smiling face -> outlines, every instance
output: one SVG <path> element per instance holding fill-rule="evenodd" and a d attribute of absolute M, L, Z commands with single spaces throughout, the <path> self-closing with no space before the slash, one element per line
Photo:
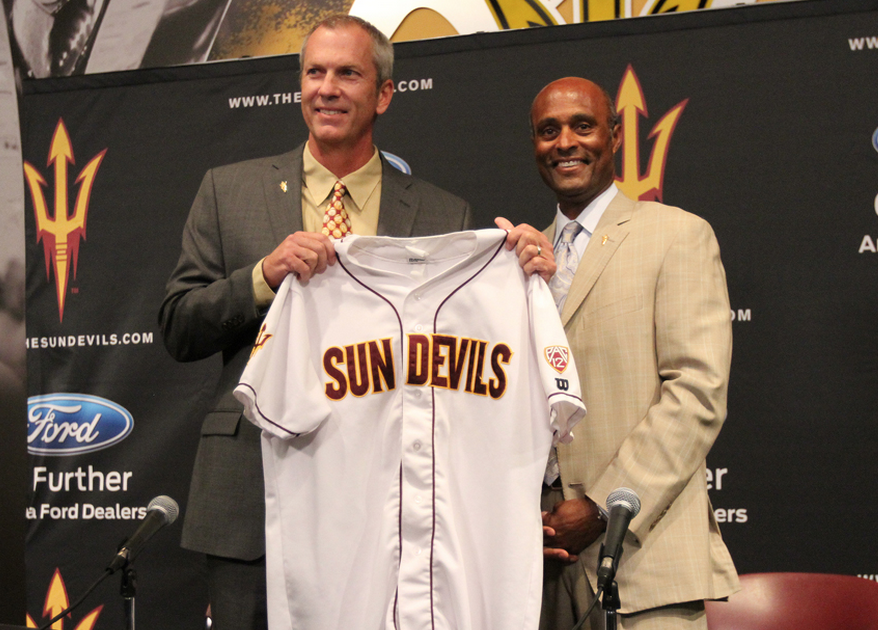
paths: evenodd
<path fill-rule="evenodd" d="M 572 219 L 596 197 L 610 186 L 615 176 L 614 156 L 621 144 L 621 127 L 611 121 L 611 111 L 606 95 L 597 85 L 584 79 L 566 78 L 551 83 L 538 94 L 531 108 L 532 137 L 537 167 L 544 182 L 555 192 L 561 211 Z"/>
<path fill-rule="evenodd" d="M 310 145 L 315 152 L 328 153 L 341 150 L 372 153 L 372 131 L 375 118 L 387 109 L 393 93 L 393 82 L 389 80 L 377 86 L 377 73 L 373 59 L 371 38 L 363 29 L 356 26 L 344 26 L 332 29 L 320 26 L 309 38 L 302 63 L 301 100 L 303 116 L 309 131 Z"/>

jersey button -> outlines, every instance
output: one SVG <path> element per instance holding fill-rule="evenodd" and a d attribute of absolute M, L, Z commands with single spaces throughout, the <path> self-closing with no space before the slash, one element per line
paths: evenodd
<path fill-rule="evenodd" d="M 421 448 L 421 442 L 419 441 L 415 441 L 413 444 L 413 448 L 415 451 L 419 451 Z"/>

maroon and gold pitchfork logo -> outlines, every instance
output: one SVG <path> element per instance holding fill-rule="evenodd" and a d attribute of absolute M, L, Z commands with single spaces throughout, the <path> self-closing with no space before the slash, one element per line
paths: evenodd
<path fill-rule="evenodd" d="M 80 239 L 85 240 L 86 219 L 91 191 L 97 171 L 107 150 L 105 149 L 92 158 L 75 179 L 79 187 L 72 215 L 68 211 L 68 164 L 75 164 L 70 138 L 62 119 L 59 118 L 50 147 L 47 166 L 54 164 L 54 210 L 50 216 L 43 188 L 47 186 L 46 180 L 35 167 L 25 161 L 24 170 L 35 212 L 37 242 L 43 241 L 47 280 L 54 268 L 59 315 L 59 321 L 63 321 L 64 308 L 71 265 L 75 280 Z"/>

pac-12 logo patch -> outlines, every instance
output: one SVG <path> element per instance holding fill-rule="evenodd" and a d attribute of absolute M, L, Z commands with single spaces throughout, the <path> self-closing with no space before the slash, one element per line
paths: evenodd
<path fill-rule="evenodd" d="M 563 373 L 566 369 L 569 363 L 569 348 L 562 346 L 552 346 L 545 348 L 544 353 L 547 362 L 559 373 Z"/>

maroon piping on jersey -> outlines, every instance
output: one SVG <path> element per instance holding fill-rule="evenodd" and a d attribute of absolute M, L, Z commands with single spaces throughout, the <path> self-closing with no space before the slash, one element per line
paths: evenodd
<path fill-rule="evenodd" d="M 293 437 L 297 437 L 303 434 L 290 431 L 276 422 L 267 417 L 259 407 L 256 396 L 256 392 L 250 384 L 246 383 L 240 383 L 239 386 L 249 389 L 252 393 L 252 400 L 258 414 L 264 421 L 275 426 L 285 432 L 290 434 Z"/>
<path fill-rule="evenodd" d="M 434 554 L 436 523 L 436 493 L 435 489 L 436 473 L 435 448 L 434 449 L 436 424 L 435 409 L 435 389 L 431 387 L 432 407 L 433 411 L 431 443 L 432 471 L 432 526 L 430 560 L 430 590 L 431 612 L 431 627 L 435 629 L 434 598 L 434 585 L 433 581 L 434 573 Z M 345 265 L 341 257 L 337 257 L 337 261 L 341 267 L 354 281 L 386 302 L 390 306 L 397 318 L 400 327 L 399 360 L 399 366 L 404 364 L 402 356 L 404 330 L 401 316 L 395 307 L 386 297 L 367 285 L 352 273 Z M 439 312 L 449 299 L 475 278 L 496 258 L 505 245 L 506 237 L 505 232 L 497 248 L 485 264 L 444 298 L 437 308 L 434 317 L 434 335 L 437 331 L 437 324 Z M 402 466 L 400 463 L 399 484 L 399 503 L 397 519 L 398 523 L 398 573 L 401 567 L 402 553 L 402 519 L 401 515 L 403 496 Z M 394 627 L 398 628 L 397 622 L 399 613 L 399 590 L 397 585 L 394 601 Z"/>
<path fill-rule="evenodd" d="M 350 277 L 353 280 L 367 290 L 388 304 L 397 318 L 399 326 L 399 350 L 398 365 L 403 366 L 403 347 L 404 331 L 401 317 L 395 306 L 384 296 L 355 276 L 345 265 L 340 255 L 336 260 L 340 266 Z M 398 565 L 397 570 L 399 575 L 401 565 L 402 551 L 402 515 L 401 517 L 403 495 L 402 466 L 400 461 L 399 480 L 398 478 L 399 490 L 399 504 L 397 517 L 398 535 Z M 399 592 L 397 587 L 394 599 L 394 615 L 393 613 L 394 627 L 398 629 L 398 616 Z"/>
<path fill-rule="evenodd" d="M 434 563 L 436 523 L 436 467 L 435 448 L 431 448 L 432 458 L 432 528 L 430 552 L 430 588 L 431 610 L 431 627 L 435 630 L 434 599 L 434 589 L 433 585 L 434 571 Z M 505 232 L 498 247 L 485 264 L 447 296 L 439 305 L 434 316 L 433 333 L 438 334 L 438 320 L 439 312 L 448 301 L 459 291 L 484 271 L 487 267 L 498 255 L 505 245 L 506 239 Z M 432 405 L 433 413 L 431 442 L 435 445 L 435 432 L 436 424 L 435 407 L 435 388 L 431 388 Z"/>

